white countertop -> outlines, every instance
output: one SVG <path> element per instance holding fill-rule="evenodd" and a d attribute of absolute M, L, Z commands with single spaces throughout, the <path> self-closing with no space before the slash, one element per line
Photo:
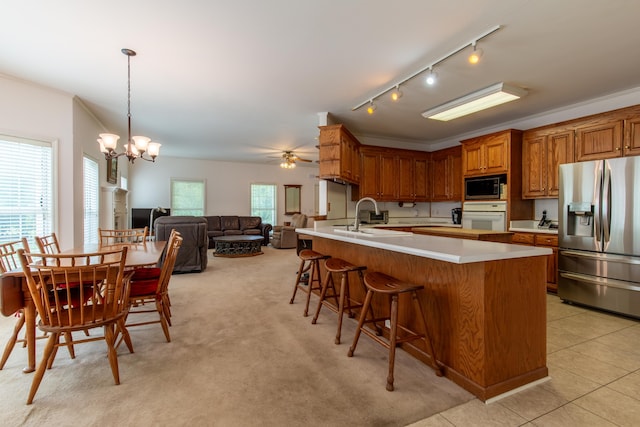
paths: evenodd
<path fill-rule="evenodd" d="M 537 256 L 543 256 L 553 254 L 550 248 L 491 242 L 425 235 L 411 234 L 398 232 L 398 236 L 370 237 L 353 236 L 334 231 L 333 227 L 319 227 L 315 228 L 301 228 L 295 229 L 298 233 L 377 248 L 439 260 L 458 264 L 509 259 Z"/>

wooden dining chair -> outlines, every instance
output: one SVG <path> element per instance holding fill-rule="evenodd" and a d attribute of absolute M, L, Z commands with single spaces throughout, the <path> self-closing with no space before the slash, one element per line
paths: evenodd
<path fill-rule="evenodd" d="M 48 235 L 42 237 L 36 236 L 35 239 L 37 245 L 41 253 L 46 254 L 57 254 L 61 252 L 59 244 L 55 232 Z"/>
<path fill-rule="evenodd" d="M 22 238 L 21 240 L 0 244 L 0 274 L 9 271 L 22 269 L 18 254 L 18 249 L 23 249 L 29 253 L 29 246 L 26 238 Z M 16 343 L 20 342 L 23 346 L 26 346 L 26 338 L 19 339 L 19 335 L 25 323 L 24 311 L 21 309 L 14 314 L 17 318 L 12 334 L 6 344 L 0 362 L 0 370 L 3 369 L 14 348 Z M 36 337 L 38 339 L 47 337 L 47 334 Z"/>
<path fill-rule="evenodd" d="M 130 307 L 127 316 L 127 327 L 139 326 L 149 324 L 160 323 L 166 338 L 167 342 L 171 341 L 169 330 L 171 323 L 170 301 L 168 291 L 168 287 L 180 246 L 182 245 L 183 239 L 179 233 L 173 231 L 170 236 L 167 248 L 167 252 L 158 277 L 153 277 L 153 269 L 137 269 L 134 273 L 131 282 L 131 290 L 129 298 Z M 134 323 L 128 321 L 130 315 L 137 315 L 141 313 L 151 313 L 158 312 L 159 319 L 151 321 L 142 321 Z M 143 307 L 151 303 L 155 304 L 155 309 L 150 309 Z"/>
<path fill-rule="evenodd" d="M 125 276 L 125 264 L 128 247 L 117 250 L 83 254 L 28 254 L 21 248 L 18 252 L 30 293 L 40 319 L 38 326 L 41 330 L 50 334 L 40 362 L 35 373 L 26 404 L 32 403 L 46 370 L 52 366 L 58 347 L 69 346 L 68 342 L 60 343 L 60 336 L 70 334 L 75 331 L 103 327 L 104 335 L 74 340 L 72 344 L 77 344 L 99 340 L 106 340 L 108 357 L 115 384 L 120 383 L 117 355 L 115 347 L 116 337 L 121 334 L 130 352 L 134 350 L 124 321 L 128 307 L 131 272 Z"/>
<path fill-rule="evenodd" d="M 101 245 L 109 245 L 123 243 L 144 243 L 149 235 L 149 230 L 148 226 L 143 228 L 121 229 L 105 229 L 99 228 L 99 241 Z"/>

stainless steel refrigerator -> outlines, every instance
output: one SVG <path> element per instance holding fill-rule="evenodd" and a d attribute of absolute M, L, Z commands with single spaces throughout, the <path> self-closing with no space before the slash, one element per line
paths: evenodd
<path fill-rule="evenodd" d="M 559 197 L 559 259 L 558 295 L 561 299 L 622 314 L 640 318 L 640 156 L 560 165 L 559 173 L 560 192 Z"/>

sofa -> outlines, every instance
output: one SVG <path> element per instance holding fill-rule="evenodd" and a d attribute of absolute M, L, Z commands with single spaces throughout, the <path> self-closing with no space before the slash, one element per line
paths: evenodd
<path fill-rule="evenodd" d="M 297 248 L 298 240 L 297 234 L 295 231 L 296 228 L 305 228 L 307 223 L 307 216 L 304 214 L 294 214 L 291 219 L 290 225 L 276 226 L 273 228 L 273 232 L 271 242 L 272 247 L 281 249 L 288 248 Z"/>
<path fill-rule="evenodd" d="M 206 269 L 208 260 L 207 255 L 208 244 L 207 227 L 207 222 L 203 217 L 187 216 L 163 216 L 156 219 L 154 223 L 155 233 L 156 240 L 168 240 L 172 229 L 174 229 L 181 234 L 183 241 L 177 256 L 173 271 L 176 272 L 200 272 Z"/>
<path fill-rule="evenodd" d="M 261 217 L 257 216 L 204 216 L 207 222 L 208 248 L 215 248 L 213 238 L 228 235 L 254 235 L 263 237 L 262 245 L 267 245 L 269 242 L 270 234 L 272 230 L 272 225 L 267 223 L 263 223 Z"/>

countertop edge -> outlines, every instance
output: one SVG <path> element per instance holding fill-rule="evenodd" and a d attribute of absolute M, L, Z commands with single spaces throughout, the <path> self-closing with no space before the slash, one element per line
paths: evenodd
<path fill-rule="evenodd" d="M 526 228 L 514 227 L 510 227 L 507 231 L 516 232 L 534 233 L 541 234 L 545 234 L 558 235 L 558 231 L 556 228 L 555 230 L 549 229 L 538 229 Z"/>
<path fill-rule="evenodd" d="M 402 253 L 458 264 L 501 260 L 551 255 L 553 251 L 549 248 L 472 240 L 416 234 L 393 237 L 376 238 L 350 236 L 333 232 L 331 228 L 314 229 L 308 228 L 297 228 L 296 232 L 324 238 Z"/>

